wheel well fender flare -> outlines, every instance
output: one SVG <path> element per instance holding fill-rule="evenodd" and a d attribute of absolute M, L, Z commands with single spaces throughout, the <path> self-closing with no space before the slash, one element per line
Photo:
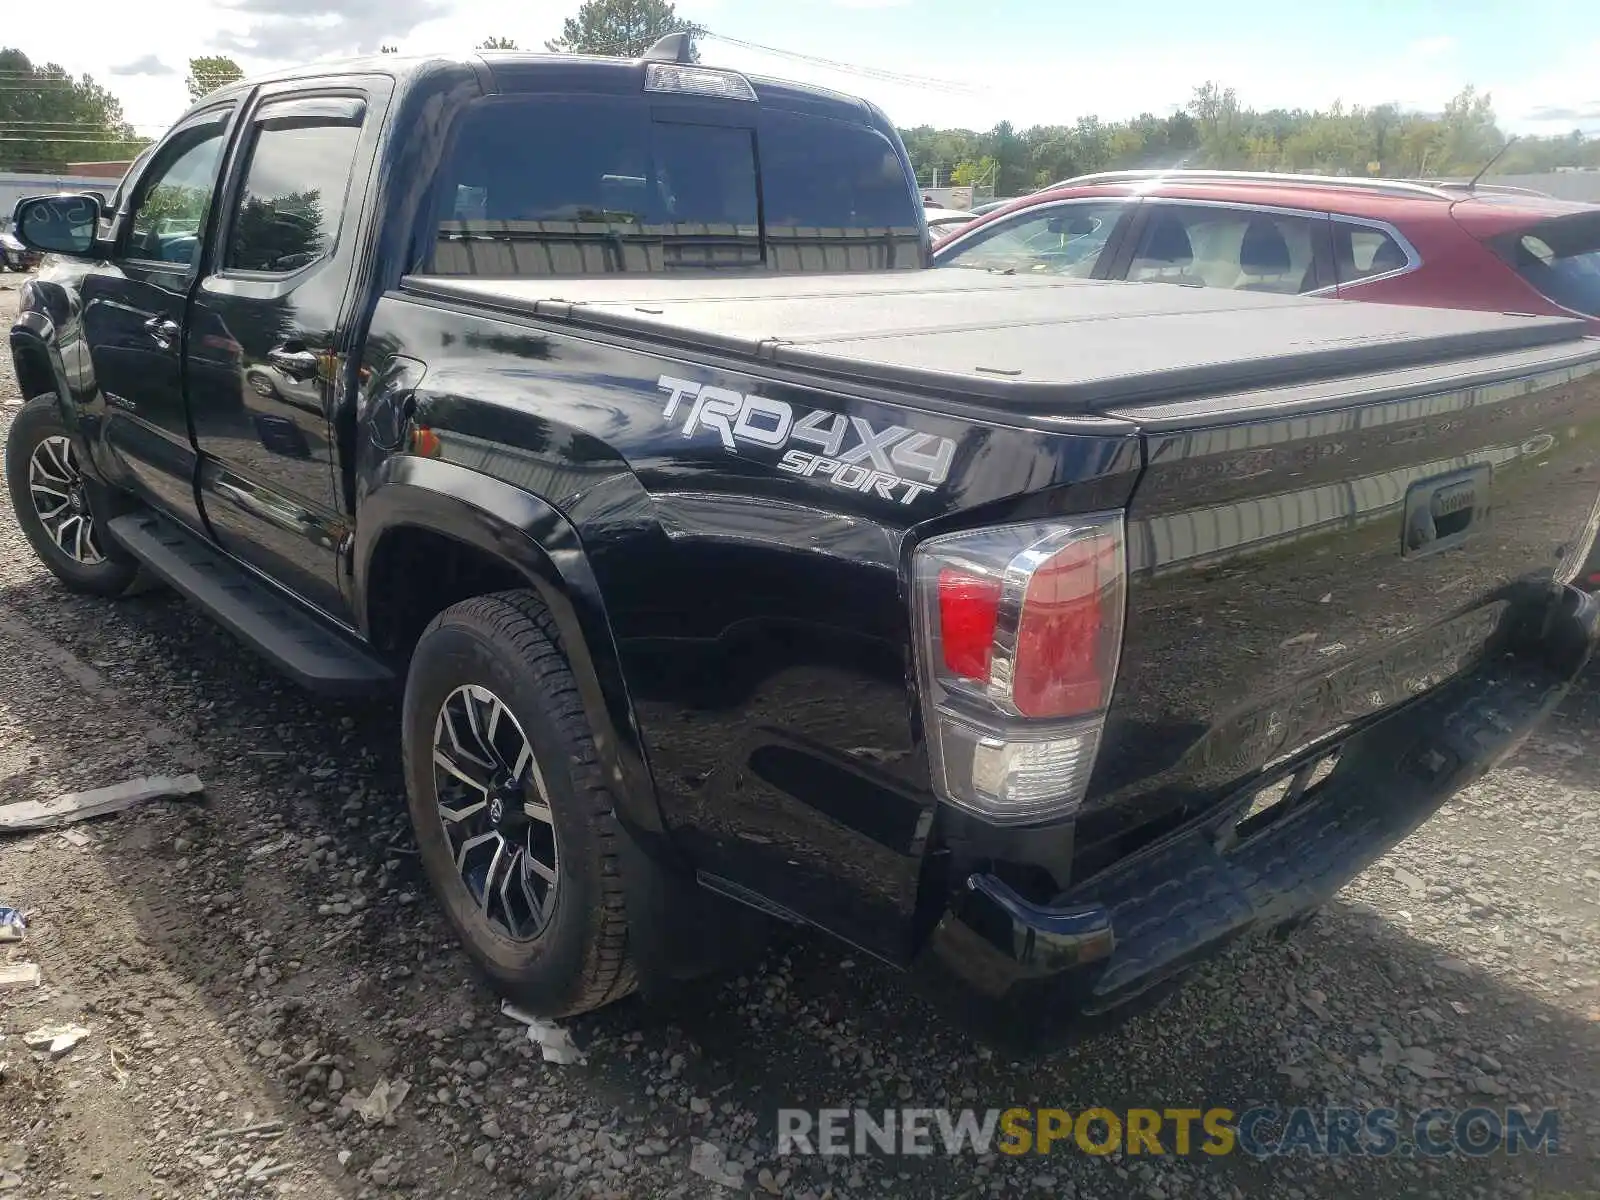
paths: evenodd
<path fill-rule="evenodd" d="M 9 341 L 19 385 L 26 400 L 47 392 L 54 393 L 68 427 L 73 429 L 76 423 L 64 366 L 55 336 L 55 327 L 46 314 L 35 310 L 26 310 L 20 313 L 10 331 Z"/>
<path fill-rule="evenodd" d="M 476 549 L 515 571 L 540 597 L 551 612 L 595 739 L 596 750 L 616 801 L 618 816 L 632 835 L 646 843 L 665 842 L 666 835 L 611 627 L 597 583 L 576 529 L 556 509 L 527 491 L 459 465 L 413 456 L 392 456 L 377 468 L 361 495 L 352 550 L 356 606 L 364 632 L 371 633 L 371 574 L 376 553 L 386 536 L 409 528 L 443 536 Z"/>

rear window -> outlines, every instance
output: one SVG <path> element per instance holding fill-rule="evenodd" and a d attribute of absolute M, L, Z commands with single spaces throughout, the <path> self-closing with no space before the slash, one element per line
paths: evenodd
<path fill-rule="evenodd" d="M 891 142 L 870 128 L 813 116 L 750 109 L 750 125 L 703 123 L 629 98 L 524 96 L 480 101 L 464 117 L 443 175 L 432 271 L 442 275 L 549 276 L 731 269 L 841 271 L 923 266 L 922 236 L 908 180 Z"/>
<path fill-rule="evenodd" d="M 1500 249 L 1521 276 L 1547 298 L 1566 308 L 1588 316 L 1600 316 L 1600 212 L 1552 221 L 1502 240 Z"/>
<path fill-rule="evenodd" d="M 1410 264 L 1410 257 L 1393 235 L 1378 227 L 1355 224 L 1344 220 L 1335 220 L 1334 225 L 1334 254 L 1339 283 L 1353 284 L 1402 270 Z"/>

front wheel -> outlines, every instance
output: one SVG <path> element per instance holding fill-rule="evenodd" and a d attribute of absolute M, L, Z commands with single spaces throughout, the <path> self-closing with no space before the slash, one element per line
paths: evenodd
<path fill-rule="evenodd" d="M 558 646 L 551 614 L 533 593 L 516 591 L 469 599 L 448 609 L 428 626 L 412 655 L 403 708 L 403 750 L 410 814 L 425 870 L 448 918 L 468 952 L 500 989 L 542 1016 L 555 1017 L 594 1009 L 628 994 L 635 987 L 622 889 L 620 832 L 573 676 Z"/>
<path fill-rule="evenodd" d="M 137 561 L 107 539 L 91 511 L 89 492 L 77 455 L 53 393 L 29 399 L 14 419 L 6 440 L 5 465 L 8 490 L 19 525 L 39 558 L 72 591 L 114 597 L 124 592 L 139 571 Z"/>

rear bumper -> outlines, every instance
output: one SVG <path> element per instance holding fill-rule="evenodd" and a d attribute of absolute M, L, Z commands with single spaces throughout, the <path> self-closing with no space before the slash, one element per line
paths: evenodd
<path fill-rule="evenodd" d="M 975 873 L 944 915 L 915 966 L 923 989 L 978 1031 L 1012 1045 L 1039 1045 L 1120 1015 L 1238 936 L 1292 922 L 1331 898 L 1344 884 L 1424 822 L 1453 794 L 1481 777 L 1516 749 L 1561 701 L 1592 651 L 1600 622 L 1600 601 L 1570 586 L 1561 590 L 1544 621 L 1516 654 L 1502 655 L 1344 741 L 1334 772 L 1270 824 L 1240 840 L 1234 833 L 1240 811 L 1234 805 L 1071 888 L 1047 906 L 1030 904 L 993 877 Z"/>

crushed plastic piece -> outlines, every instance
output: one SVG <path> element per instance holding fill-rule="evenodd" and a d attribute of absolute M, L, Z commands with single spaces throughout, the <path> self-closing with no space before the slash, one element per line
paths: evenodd
<path fill-rule="evenodd" d="M 48 1053 L 52 1058 L 59 1057 L 69 1052 L 80 1042 L 89 1035 L 89 1030 L 73 1023 L 46 1025 L 24 1035 L 23 1040 L 27 1048 Z"/>
<path fill-rule="evenodd" d="M 692 1172 L 715 1183 L 731 1188 L 741 1188 L 743 1184 L 743 1167 L 727 1162 L 723 1151 L 713 1143 L 696 1140 L 692 1147 L 689 1165 Z"/>
<path fill-rule="evenodd" d="M 568 1031 L 555 1023 L 539 1018 L 508 1001 L 503 1001 L 501 1008 L 502 1014 L 528 1027 L 528 1039 L 541 1048 L 543 1060 L 561 1065 L 586 1064 L 586 1057 L 573 1042 Z"/>
<path fill-rule="evenodd" d="M 387 1078 L 380 1078 L 365 1098 L 361 1098 L 353 1091 L 347 1092 L 341 1103 L 341 1107 L 351 1108 L 368 1124 L 390 1123 L 410 1091 L 410 1083 L 405 1081 L 390 1082 Z"/>

